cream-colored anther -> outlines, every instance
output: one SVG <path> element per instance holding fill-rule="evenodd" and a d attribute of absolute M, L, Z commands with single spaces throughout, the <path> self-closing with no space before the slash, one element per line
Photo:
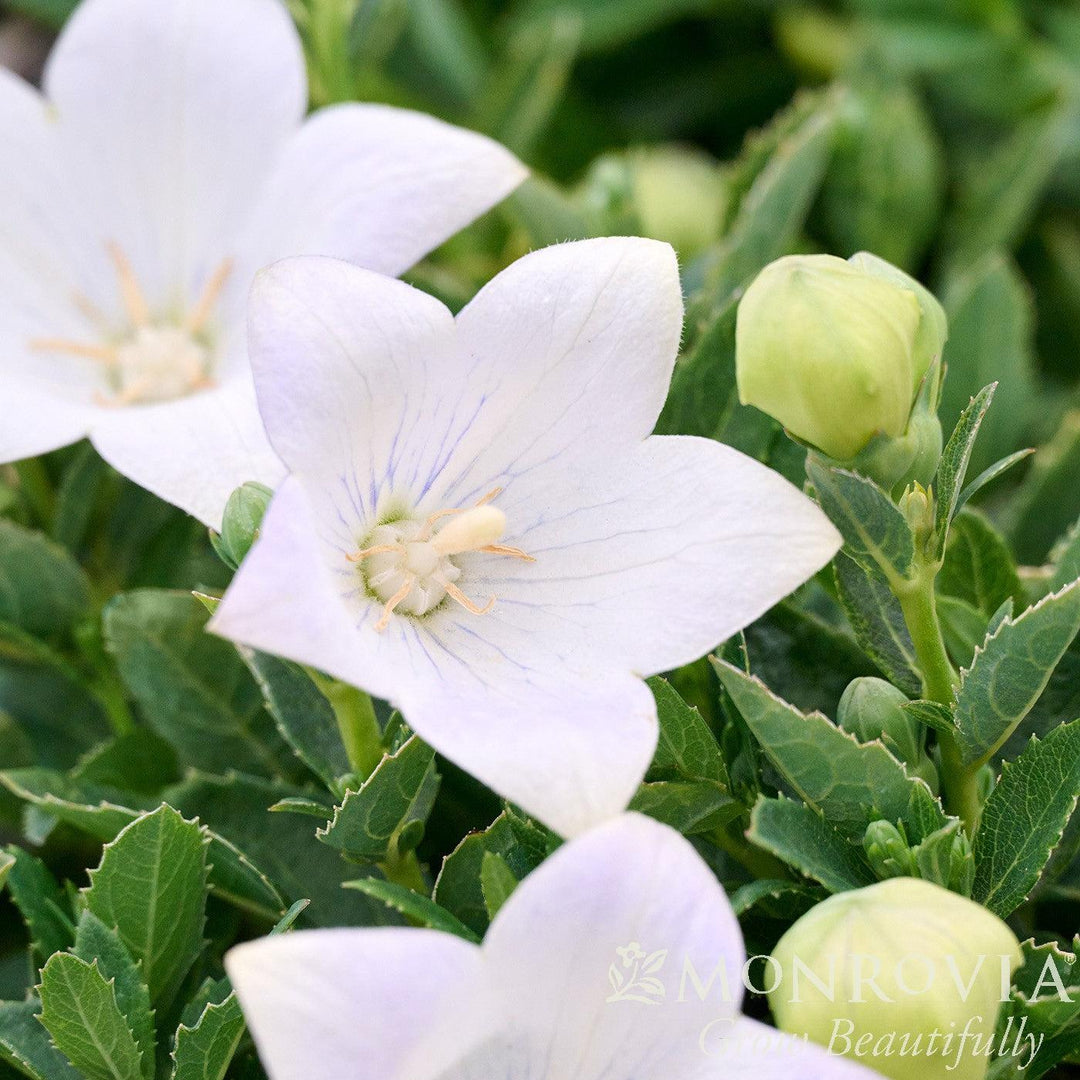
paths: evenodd
<path fill-rule="evenodd" d="M 448 556 L 482 549 L 497 542 L 505 534 L 507 522 L 506 515 L 496 507 L 484 504 L 465 511 L 448 522 L 431 541 L 431 545 L 439 554 Z"/>

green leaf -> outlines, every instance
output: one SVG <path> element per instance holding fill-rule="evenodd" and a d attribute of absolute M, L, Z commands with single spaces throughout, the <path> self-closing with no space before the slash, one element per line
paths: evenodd
<path fill-rule="evenodd" d="M 1069 109 L 1056 99 L 1012 126 L 1008 134 L 987 152 L 980 153 L 960 181 L 954 207 L 945 227 L 946 246 L 949 266 L 968 266 L 990 251 L 1010 248 L 1033 214 L 1067 142 L 1071 120 Z"/>
<path fill-rule="evenodd" d="M 900 762 L 878 741 L 861 743 L 819 713 L 804 714 L 777 697 L 764 684 L 722 660 L 713 663 L 729 695 L 766 754 L 788 784 L 812 808 L 825 816 L 831 826 L 850 840 L 860 842 L 869 822 L 881 819 L 894 823 L 903 822 L 915 843 L 947 821 L 925 782 L 909 777 Z"/>
<path fill-rule="evenodd" d="M 811 456 L 807 461 L 807 472 L 814 486 L 823 509 L 843 535 L 846 552 L 863 566 L 871 570 L 878 567 L 888 575 L 902 579 L 908 576 L 914 557 L 914 542 L 912 532 L 902 513 L 873 481 L 849 471 L 825 465 Z"/>
<path fill-rule="evenodd" d="M 0 517 L 0 620 L 32 634 L 48 635 L 66 632 L 87 612 L 90 600 L 89 583 L 83 571 L 67 551 L 43 535 L 21 527 Z"/>
<path fill-rule="evenodd" d="M 1050 584 L 1050 591 L 1057 591 L 1080 578 L 1080 520 L 1076 523 L 1055 547 L 1050 560 L 1054 568 Z"/>
<path fill-rule="evenodd" d="M 983 419 L 989 408 L 998 384 L 994 383 L 983 388 L 969 403 L 962 413 L 943 451 L 933 482 L 933 489 L 936 495 L 935 516 L 935 531 L 937 539 L 937 551 L 939 555 L 944 551 L 950 524 L 954 515 L 961 488 L 964 482 L 973 447 Z"/>
<path fill-rule="evenodd" d="M 370 862 L 377 862 L 415 848 L 423 836 L 423 828 L 438 792 L 439 777 L 435 767 L 434 751 L 416 736 L 412 736 L 394 755 L 387 755 L 359 790 L 349 791 L 328 825 L 317 833 L 320 840 L 354 859 Z"/>
<path fill-rule="evenodd" d="M 90 886 L 83 891 L 88 909 L 116 932 L 139 964 L 154 1004 L 169 1005 L 187 972 L 201 952 L 207 889 L 207 838 L 197 824 L 186 820 L 170 806 L 165 805 L 130 824 L 104 849 L 100 866 L 90 872 Z"/>
<path fill-rule="evenodd" d="M 531 21 L 526 27 L 511 32 L 499 57 L 475 118 L 475 127 L 489 134 L 521 157 L 526 157 L 546 128 L 565 91 L 581 38 L 583 20 L 572 11 L 560 7 L 548 19 Z"/>
<path fill-rule="evenodd" d="M 835 710 L 848 683 L 855 678 L 878 673 L 844 620 L 842 607 L 814 582 L 776 605 L 743 631 L 752 671 L 784 698 L 804 711 L 820 710 L 829 713 Z"/>
<path fill-rule="evenodd" d="M 1080 797 L 1080 719 L 1055 729 L 1040 742 L 1033 737 L 1026 750 L 1014 763 L 1003 763 L 1001 778 L 987 801 L 975 839 L 976 876 L 973 890 L 975 898 L 1004 918 L 1027 899 L 1060 840 Z"/>
<path fill-rule="evenodd" d="M 629 809 L 653 818 L 686 835 L 694 835 L 708 832 L 723 825 L 738 816 L 743 806 L 729 794 L 726 788 L 713 781 L 660 781 L 640 785 L 629 805 Z"/>
<path fill-rule="evenodd" d="M 255 777 L 233 774 L 221 777 L 192 772 L 187 780 L 166 792 L 168 802 L 188 817 L 198 817 L 211 832 L 229 842 L 264 873 L 287 904 L 306 898 L 313 902 L 304 914 L 305 922 L 318 926 L 377 924 L 386 921 L 384 908 L 343 892 L 341 885 L 346 876 L 355 876 L 357 867 L 348 865 L 337 852 L 316 841 L 310 818 L 280 813 L 267 813 L 267 809 L 284 798 L 297 795 L 296 789 Z"/>
<path fill-rule="evenodd" d="M 260 690 L 231 644 L 204 632 L 208 614 L 189 593 L 144 589 L 116 596 L 104 610 L 105 645 L 115 658 L 122 678 L 138 702 L 149 725 L 175 747 L 185 765 L 214 771 L 232 768 L 279 777 L 293 760 L 264 708 Z"/>
<path fill-rule="evenodd" d="M 128 1080 L 147 1075 L 138 1044 L 118 1005 L 114 984 L 106 979 L 95 962 L 89 963 L 71 954 L 61 953 L 53 956 L 42 970 L 40 991 L 42 1003 L 41 1021 L 49 1032 L 54 1043 L 89 1080 Z"/>
<path fill-rule="evenodd" d="M 2 890 L 9 874 L 15 863 L 15 856 L 5 851 L 0 850 L 0 890 Z"/>
<path fill-rule="evenodd" d="M 74 927 L 71 919 L 68 901 L 53 875 L 40 859 L 19 847 L 9 847 L 6 852 L 15 862 L 8 870 L 7 883 L 8 892 L 23 918 L 29 933 L 32 950 L 39 965 L 44 963 L 52 953 L 66 949 L 74 942 Z"/>
<path fill-rule="evenodd" d="M 924 700 L 915 700 L 900 704 L 902 709 L 922 724 L 939 732 L 950 733 L 955 729 L 955 721 L 952 707 L 937 702 Z"/>
<path fill-rule="evenodd" d="M 954 512 L 958 512 L 965 506 L 967 502 L 984 488 L 1017 464 L 1031 456 L 1035 452 L 1031 447 L 1010 454 L 987 467 L 965 486 L 958 497 L 955 505 Z"/>
<path fill-rule="evenodd" d="M 958 598 L 975 607 L 988 619 L 1009 599 L 1022 603 L 1024 594 L 1014 561 L 1004 538 L 982 514 L 966 508 L 953 519 L 943 564 L 937 580 L 937 589 L 943 594 Z"/>
<path fill-rule="evenodd" d="M 726 304 L 731 291 L 744 284 L 770 262 L 791 250 L 796 242 L 823 181 L 832 150 L 837 118 L 837 98 L 835 94 L 805 95 L 774 120 L 768 129 L 751 137 L 738 162 L 730 189 L 736 215 L 720 248 L 706 283 L 710 292 Z"/>
<path fill-rule="evenodd" d="M 948 370 L 942 389 L 940 416 L 946 432 L 955 426 L 968 403 L 988 383 L 997 381 L 994 408 L 983 418 L 979 439 L 972 452 L 968 470 L 980 471 L 1026 444 L 1028 424 L 1037 414 L 1033 328 L 1033 306 L 1028 285 L 1012 261 L 996 253 L 980 261 L 949 280 L 941 296 L 949 318 L 949 339 L 944 355 Z"/>
<path fill-rule="evenodd" d="M 463 923 L 477 936 L 482 936 L 490 921 L 483 893 L 481 877 L 484 853 L 493 852 L 504 859 L 516 877 L 521 880 L 545 859 L 557 842 L 550 833 L 507 809 L 484 832 L 470 834 L 445 858 L 434 888 L 434 900 Z"/>
<path fill-rule="evenodd" d="M 654 677 L 647 680 L 656 701 L 660 728 L 657 748 L 648 774 L 650 780 L 683 779 L 687 780 L 706 779 L 726 787 L 728 780 L 727 772 L 718 743 L 697 708 L 687 704 L 665 679 Z"/>
<path fill-rule="evenodd" d="M 692 346 L 681 355 L 675 366 L 668 395 L 656 427 L 657 434 L 680 434 L 719 438 L 729 417 L 737 402 L 735 371 L 735 329 L 739 295 L 733 294 L 715 310 L 707 314 L 705 324 L 694 337 Z"/>
<path fill-rule="evenodd" d="M 139 817 L 140 811 L 153 809 L 161 800 L 153 799 L 153 805 L 144 805 L 129 792 L 123 794 L 126 801 L 140 803 L 135 807 L 109 802 L 106 795 L 121 795 L 70 780 L 62 774 L 42 769 L 19 769 L 0 774 L 0 782 L 18 797 L 28 801 L 50 815 L 104 842 L 112 841 L 121 830 Z M 275 920 L 284 908 L 284 901 L 265 873 L 234 845 L 211 830 L 207 830 L 209 839 L 208 858 L 211 865 L 209 879 L 211 889 L 216 895 L 265 919 Z"/>
<path fill-rule="evenodd" d="M 919 694 L 922 682 L 913 644 L 899 603 L 891 591 L 883 574 L 877 566 L 867 568 L 840 551 L 834 561 L 834 565 L 839 599 L 862 649 L 888 679 L 907 694 Z"/>
<path fill-rule="evenodd" d="M 971 664 L 976 650 L 984 641 L 988 632 L 986 615 L 966 602 L 952 596 L 942 595 L 937 598 L 936 607 L 948 653 L 956 664 L 966 666 Z"/>
<path fill-rule="evenodd" d="M 1023 720 L 1044 690 L 1052 673 L 1080 629 L 1080 586 L 1079 582 L 1055 594 L 1051 594 L 1016 618 L 1005 618 L 977 652 L 971 667 L 962 672 L 955 713 L 958 741 L 964 762 L 970 764 L 989 760 Z"/>
<path fill-rule="evenodd" d="M 269 710 L 281 734 L 297 755 L 328 787 L 332 787 L 338 779 L 351 773 L 352 769 L 338 729 L 332 705 L 300 665 L 246 648 L 240 647 L 239 653 L 257 681 Z"/>
<path fill-rule="evenodd" d="M 133 1036 L 141 1055 L 143 1074 L 148 1080 L 154 1072 L 156 1042 L 154 1024 L 148 989 L 142 979 L 141 972 L 117 934 L 98 919 L 92 912 L 87 910 L 82 913 L 77 927 L 75 944 L 72 953 L 86 963 L 95 963 L 103 977 L 113 985 L 117 1006 Z"/>
<path fill-rule="evenodd" d="M 193 1028 L 181 1024 L 176 1033 L 175 1045 L 172 1055 L 174 1062 L 171 1080 L 223 1080 L 245 1030 L 244 1019 L 235 993 L 230 993 L 221 1003 L 207 1003 Z"/>
<path fill-rule="evenodd" d="M 83 543 L 88 529 L 96 500 L 109 468 L 88 440 L 79 445 L 72 462 L 65 467 L 57 492 L 56 510 L 52 530 L 53 538 L 70 550 L 75 550 Z"/>
<path fill-rule="evenodd" d="M 74 9 L 78 0 L 9 0 L 9 5 L 12 9 L 44 23 L 54 29 L 60 29 Z"/>
<path fill-rule="evenodd" d="M 419 925 L 452 934 L 472 942 L 479 942 L 479 936 L 451 913 L 437 904 L 434 900 L 413 891 L 402 885 L 379 878 L 369 877 L 343 883 L 344 887 L 362 892 L 382 902 Z"/>
<path fill-rule="evenodd" d="M 41 1003 L 35 997 L 23 1002 L 0 1002 L 0 1061 L 9 1064 L 31 1080 L 85 1080 L 51 1043 L 47 1032 L 39 1021 Z"/>
<path fill-rule="evenodd" d="M 485 851 L 481 866 L 481 886 L 489 919 L 493 920 L 520 882 L 503 857 L 493 852 Z"/>
<path fill-rule="evenodd" d="M 775 799 L 761 797 L 752 811 L 750 828 L 747 835 L 750 840 L 806 875 L 818 881 L 833 893 L 856 889 L 873 883 L 875 879 L 858 850 L 829 824 L 820 814 L 802 803 L 782 797 Z"/>

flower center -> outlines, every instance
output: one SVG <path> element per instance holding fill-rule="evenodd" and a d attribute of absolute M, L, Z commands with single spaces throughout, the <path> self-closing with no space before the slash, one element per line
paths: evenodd
<path fill-rule="evenodd" d="M 114 393 L 112 397 L 96 394 L 98 404 L 113 406 L 168 401 L 214 385 L 210 373 L 212 351 L 205 330 L 231 270 L 231 260 L 225 260 L 211 276 L 198 300 L 183 317 L 175 321 L 154 318 L 130 261 L 119 247 L 110 244 L 109 251 L 117 273 L 117 282 L 128 324 L 120 333 L 110 332 L 105 317 L 84 299 L 78 301 L 84 312 L 102 327 L 101 340 L 96 343 L 57 338 L 34 339 L 29 344 L 36 350 L 63 353 L 97 361 L 103 365 Z"/>
<path fill-rule="evenodd" d="M 348 557 L 359 564 L 366 588 L 385 605 L 376 627 L 379 632 L 386 628 L 394 612 L 419 617 L 431 612 L 449 597 L 475 615 L 487 614 L 495 604 L 493 596 L 482 607 L 469 599 L 456 583 L 463 573 L 454 558 L 469 552 L 497 554 L 534 562 L 534 558 L 522 550 L 497 543 L 506 531 L 506 515 L 489 503 L 502 491 L 497 487 L 472 507 L 441 510 L 425 520 L 401 519 L 376 526 L 367 539 L 367 546 Z"/>

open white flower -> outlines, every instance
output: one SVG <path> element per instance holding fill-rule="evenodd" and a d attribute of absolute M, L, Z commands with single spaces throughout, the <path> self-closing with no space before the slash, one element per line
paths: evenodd
<path fill-rule="evenodd" d="M 674 252 L 656 241 L 613 238 L 554 246 L 520 259 L 488 284 L 455 320 L 440 302 L 402 283 L 329 259 L 287 259 L 259 275 L 250 302 L 250 341 L 260 408 L 272 444 L 292 474 L 277 491 L 258 540 L 219 607 L 211 628 L 234 640 L 315 666 L 396 704 L 414 729 L 439 751 L 566 836 L 624 809 L 648 766 L 657 740 L 656 704 L 641 677 L 691 661 L 755 618 L 829 560 L 840 537 L 819 509 L 776 473 L 719 443 L 691 437 L 649 437 L 666 394 L 680 337 L 682 302 Z"/>
<path fill-rule="evenodd" d="M 481 947 L 439 931 L 391 928 L 307 931 L 245 944 L 229 952 L 225 963 L 271 1080 L 649 1080 L 872 1080 L 876 1073 L 740 1015 L 746 955 L 737 921 L 720 885 L 690 844 L 670 828 L 629 813 L 565 845 L 519 885 L 494 920 Z M 623 968 L 619 949 L 636 940 L 650 951 L 631 971 Z"/>
<path fill-rule="evenodd" d="M 243 333 L 243 309 L 252 276 L 259 267 L 286 254 L 330 254 L 391 274 L 399 273 L 515 188 L 525 171 L 509 153 L 490 140 L 412 112 L 376 105 L 344 105 L 323 110 L 304 123 L 307 89 L 299 37 L 281 0 L 83 0 L 49 58 L 43 94 L 0 70 L 0 130 L 5 140 L 5 165 L 0 177 L 0 462 L 53 450 L 88 435 L 103 456 L 129 477 L 216 527 L 228 493 L 245 479 L 276 483 L 283 471 L 265 441 L 255 408 Z"/>

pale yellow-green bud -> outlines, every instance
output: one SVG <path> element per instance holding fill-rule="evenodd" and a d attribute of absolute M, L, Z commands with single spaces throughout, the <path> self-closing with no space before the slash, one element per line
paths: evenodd
<path fill-rule="evenodd" d="M 941 351 L 945 332 L 944 315 L 936 300 L 907 274 L 872 256 L 861 254 L 848 261 L 827 255 L 787 256 L 767 266 L 748 288 L 737 313 L 736 364 L 740 400 L 773 416 L 795 436 L 833 458 L 849 462 L 878 434 L 898 438 L 906 432 L 915 397 L 933 360 Z"/>
<path fill-rule="evenodd" d="M 899 876 L 869 887 L 834 895 L 793 924 L 772 953 L 779 973 L 768 998 L 777 1024 L 784 1032 L 804 1036 L 896 1080 L 981 1080 L 987 1073 L 1001 1003 L 1008 999 L 1012 973 L 1022 960 L 1018 941 L 1006 924 L 976 903 L 930 882 Z"/>
<path fill-rule="evenodd" d="M 684 260 L 691 259 L 719 237 L 728 192 L 718 162 L 703 151 L 673 144 L 645 147 L 604 155 L 593 163 L 579 191 L 579 200 L 599 231 L 610 233 L 634 232 L 670 243 Z"/>

